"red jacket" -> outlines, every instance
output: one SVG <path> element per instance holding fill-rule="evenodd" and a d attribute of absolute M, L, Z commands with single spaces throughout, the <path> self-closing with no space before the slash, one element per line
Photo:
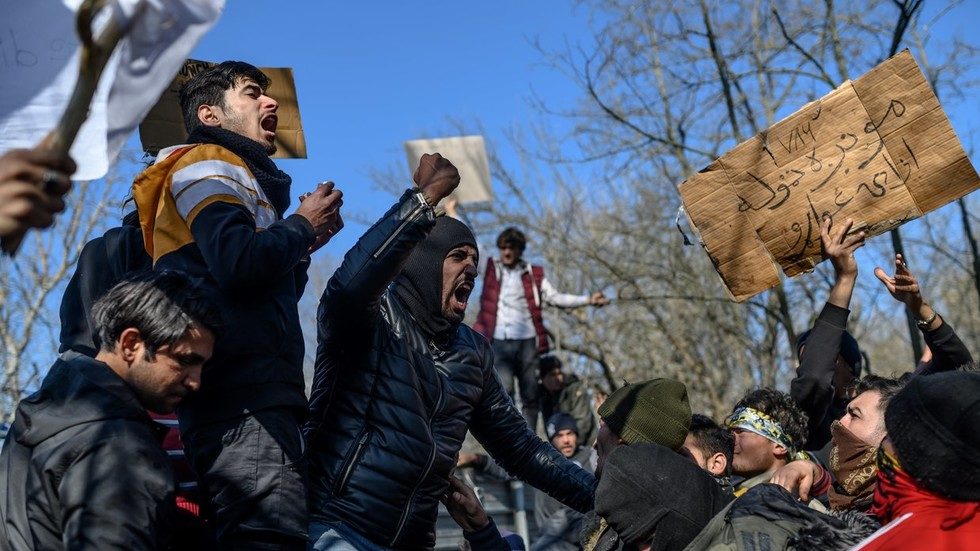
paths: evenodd
<path fill-rule="evenodd" d="M 536 334 L 538 353 L 543 354 L 549 351 L 547 336 L 543 323 L 542 312 L 541 286 L 544 276 L 542 267 L 525 263 L 521 277 L 528 308 Z M 485 336 L 488 340 L 492 340 L 495 331 L 498 303 L 500 291 L 500 273 L 491 257 L 487 263 L 485 276 L 480 301 L 480 311 L 473 329 Z"/>
<path fill-rule="evenodd" d="M 873 551 L 898 550 L 962 551 L 980 550 L 980 502 L 965 502 L 949 500 L 919 487 L 907 473 L 897 470 L 893 480 L 889 480 L 879 472 L 872 513 L 879 517 L 884 526 L 852 550 Z"/>

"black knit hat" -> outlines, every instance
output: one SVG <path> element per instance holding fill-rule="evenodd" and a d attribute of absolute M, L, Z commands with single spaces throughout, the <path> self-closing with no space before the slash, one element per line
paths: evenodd
<path fill-rule="evenodd" d="M 852 372 L 855 377 L 860 377 L 862 369 L 862 357 L 859 346 L 856 340 L 850 333 L 846 331 L 842 331 L 839 354 L 851 368 Z M 797 337 L 796 346 L 797 357 L 801 356 L 801 350 L 810 336 L 812 330 L 806 330 Z"/>
<path fill-rule="evenodd" d="M 571 430 L 577 435 L 579 435 L 578 425 L 574 417 L 567 413 L 561 412 L 556 412 L 546 421 L 546 433 L 549 441 L 555 437 L 559 432 L 566 429 Z"/>
<path fill-rule="evenodd" d="M 950 499 L 962 501 L 980 501 L 980 373 L 956 371 L 915 377 L 891 399 L 886 410 L 885 419 L 888 436 L 894 444 L 901 466 L 925 489 Z"/>
<path fill-rule="evenodd" d="M 607 458 L 595 495 L 595 509 L 597 514 L 604 518 L 625 546 L 641 544 L 651 540 L 651 549 L 660 550 L 683 549 L 731 499 L 711 475 L 699 468 L 688 458 L 657 444 L 640 443 L 615 448 Z"/>
<path fill-rule="evenodd" d="M 456 324 L 451 323 L 443 317 L 441 309 L 443 264 L 447 254 L 454 248 L 461 245 L 477 246 L 473 232 L 463 223 L 446 215 L 437 218 L 434 226 L 426 238 L 417 245 L 405 262 L 400 273 L 394 280 L 396 293 L 408 306 L 413 316 L 425 332 L 431 336 L 442 337 L 456 329 Z"/>
<path fill-rule="evenodd" d="M 633 444 L 642 442 L 655 443 L 677 450 L 682 446 L 689 430 L 692 416 L 685 385 L 678 381 L 665 378 L 656 378 L 642 383 L 628 384 L 612 393 L 598 409 L 597 413 L 611 431 L 628 444 Z"/>

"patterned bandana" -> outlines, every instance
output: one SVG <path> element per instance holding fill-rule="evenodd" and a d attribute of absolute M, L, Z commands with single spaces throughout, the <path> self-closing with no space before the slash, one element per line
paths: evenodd
<path fill-rule="evenodd" d="M 725 421 L 725 425 L 730 429 L 740 429 L 755 433 L 787 449 L 787 455 L 792 458 L 797 458 L 797 451 L 795 445 L 776 420 L 762 412 L 749 407 L 742 407 L 735 410 Z"/>
<path fill-rule="evenodd" d="M 830 456 L 830 468 L 835 481 L 827 494 L 832 510 L 862 509 L 870 504 L 874 491 L 877 472 L 876 460 L 879 448 L 867 444 L 858 438 L 838 421 L 834 421 L 831 427 L 833 445 Z"/>

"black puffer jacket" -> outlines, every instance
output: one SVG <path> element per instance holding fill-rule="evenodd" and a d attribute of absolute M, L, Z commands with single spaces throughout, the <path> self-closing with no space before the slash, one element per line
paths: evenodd
<path fill-rule="evenodd" d="M 0 549 L 16 551 L 62 549 L 108 549 L 147 550 L 164 548 L 171 532 L 174 481 L 169 459 L 159 444 L 168 429 L 153 422 L 130 388 L 102 362 L 68 351 L 52 366 L 39 391 L 22 401 L 0 457 Z"/>
<path fill-rule="evenodd" d="M 448 489 L 448 478 L 468 429 L 508 471 L 582 512 L 592 508 L 595 477 L 560 455 L 553 447 L 536 437 L 503 389 L 492 365 L 492 352 L 486 339 L 463 324 L 443 347 L 427 341 L 405 306 L 388 287 L 415 246 L 424 239 L 435 223 L 433 210 L 408 191 L 398 203 L 357 242 L 329 282 L 318 312 L 318 346 L 307 437 L 310 448 L 310 513 L 313 520 L 340 521 L 380 545 L 402 549 L 432 549 L 439 496 Z"/>

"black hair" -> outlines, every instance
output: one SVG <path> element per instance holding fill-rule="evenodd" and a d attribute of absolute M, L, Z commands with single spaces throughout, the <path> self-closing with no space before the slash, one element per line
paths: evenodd
<path fill-rule="evenodd" d="M 870 391 L 878 392 L 880 396 L 878 406 L 883 414 L 890 400 L 905 386 L 907 380 L 889 378 L 873 375 L 868 375 L 858 380 L 849 388 L 849 396 L 852 399 L 865 392 Z"/>
<path fill-rule="evenodd" d="M 717 453 L 723 453 L 726 459 L 726 469 L 723 476 L 730 476 L 733 461 L 734 447 L 734 436 L 731 431 L 717 423 L 708 416 L 701 414 L 693 414 L 689 432 L 699 450 L 706 456 L 711 456 Z"/>
<path fill-rule="evenodd" d="M 538 360 L 538 366 L 539 376 L 543 376 L 549 373 L 555 369 L 562 369 L 562 362 L 558 357 L 552 354 L 548 354 L 540 357 Z"/>
<path fill-rule="evenodd" d="M 789 438 L 796 450 L 802 450 L 806 442 L 808 427 L 808 417 L 788 394 L 769 388 L 761 388 L 750 391 L 737 403 L 734 409 L 738 409 L 742 407 L 749 407 L 765 414 L 777 422 Z"/>
<path fill-rule="evenodd" d="M 197 113 L 198 109 L 201 105 L 211 105 L 226 108 L 224 101 L 225 90 L 234 89 L 241 79 L 250 79 L 260 86 L 263 90 L 267 89 L 270 79 L 255 66 L 241 61 L 226 61 L 207 69 L 193 77 L 181 86 L 179 93 L 179 100 L 186 130 L 190 134 L 200 123 Z"/>
<path fill-rule="evenodd" d="M 114 286 L 95 302 L 91 313 L 95 335 L 96 345 L 107 351 L 113 350 L 116 342 L 126 328 L 136 328 L 147 348 L 147 359 L 152 359 L 159 347 L 176 343 L 190 330 L 196 328 L 207 329 L 217 338 L 221 326 L 219 310 L 215 302 L 185 274 L 175 271 L 150 271 L 128 278 Z"/>
<path fill-rule="evenodd" d="M 522 252 L 526 249 L 526 237 L 524 233 L 515 227 L 508 227 L 499 234 L 496 243 L 499 249 L 506 245 L 511 246 Z"/>

